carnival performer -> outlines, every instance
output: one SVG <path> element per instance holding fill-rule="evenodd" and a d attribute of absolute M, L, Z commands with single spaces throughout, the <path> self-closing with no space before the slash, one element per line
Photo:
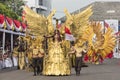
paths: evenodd
<path fill-rule="evenodd" d="M 59 30 L 55 30 L 54 33 L 53 37 L 52 35 L 51 38 L 52 36 L 53 40 L 49 46 L 48 54 L 45 58 L 44 61 L 44 65 L 43 74 L 46 75 L 70 75 L 70 70 L 69 61 L 66 57 L 65 59 L 65 56 L 61 47 L 62 47 L 61 44 L 62 40 L 61 39 Z M 49 36 L 45 36 L 45 38 L 50 38 L 50 35 L 49 37 L 47 37 Z"/>
<path fill-rule="evenodd" d="M 25 68 L 25 52 L 26 48 L 25 47 L 25 43 L 22 37 L 20 37 L 20 41 L 18 51 L 18 63 L 19 67 L 21 70 Z"/>
<path fill-rule="evenodd" d="M 32 57 L 32 64 L 34 71 L 34 76 L 38 75 L 39 73 L 39 69 L 40 71 L 39 66 L 39 55 L 38 57 L 39 53 L 38 55 L 38 50 L 36 46 L 34 46 Z"/>
<path fill-rule="evenodd" d="M 43 63 L 44 51 L 43 49 L 39 49 L 38 54 L 39 65 L 38 63 L 39 67 L 38 74 L 41 74 L 43 70 Z"/>
<path fill-rule="evenodd" d="M 75 54 L 75 67 L 76 75 L 80 75 L 80 73 L 83 61 L 82 60 L 83 53 L 84 54 L 88 51 L 86 51 L 84 47 L 83 49 L 83 47 L 76 44 L 72 44 L 71 49 L 71 51 L 67 53 L 69 54 L 67 55 L 74 54 Z"/>

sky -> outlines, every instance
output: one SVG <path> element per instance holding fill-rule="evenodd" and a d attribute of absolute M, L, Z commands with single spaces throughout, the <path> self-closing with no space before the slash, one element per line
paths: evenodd
<path fill-rule="evenodd" d="M 63 13 L 64 9 L 64 8 L 68 8 L 66 9 L 70 12 L 72 12 L 81 8 L 93 2 L 98 1 L 120 1 L 120 0 L 52 0 L 52 9 L 56 9 L 56 13 L 54 17 L 58 18 L 58 19 L 64 16 L 64 11 Z"/>

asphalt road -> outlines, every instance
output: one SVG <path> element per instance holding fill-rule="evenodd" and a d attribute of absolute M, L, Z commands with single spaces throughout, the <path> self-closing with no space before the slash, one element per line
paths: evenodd
<path fill-rule="evenodd" d="M 72 71 L 70 76 L 45 76 L 41 75 L 37 76 L 33 76 L 33 72 L 28 72 L 24 70 L 14 70 L 2 72 L 0 74 L 0 80 L 120 80 L 120 59 L 107 59 L 109 60 L 105 60 L 103 64 L 97 65 L 92 64 L 88 64 L 89 66 L 90 67 L 86 67 L 82 68 L 81 73 L 81 75 L 80 76 L 76 76 L 75 73 L 74 69 L 72 67 Z"/>

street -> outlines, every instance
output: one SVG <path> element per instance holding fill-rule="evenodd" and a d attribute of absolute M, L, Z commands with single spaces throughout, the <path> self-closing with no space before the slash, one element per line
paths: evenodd
<path fill-rule="evenodd" d="M 72 71 L 70 76 L 45 76 L 41 75 L 37 76 L 33 76 L 33 72 L 28 72 L 24 70 L 16 70 L 5 72 L 1 72 L 0 75 L 0 80 L 120 80 L 120 59 L 108 59 L 106 60 L 105 60 L 103 64 L 97 65 L 92 64 L 88 64 L 89 66 L 90 67 L 86 67 L 82 68 L 81 73 L 81 75 L 80 76 L 76 76 L 75 73 L 74 68 L 72 68 Z"/>

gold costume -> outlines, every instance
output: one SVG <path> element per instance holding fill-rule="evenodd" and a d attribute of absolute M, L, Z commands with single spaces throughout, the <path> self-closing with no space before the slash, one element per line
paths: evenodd
<path fill-rule="evenodd" d="M 44 61 L 44 65 L 43 74 L 46 75 L 70 75 L 70 71 L 69 58 L 65 58 L 64 54 L 61 47 L 60 42 L 52 42 L 50 48 L 49 47 L 49 52 L 47 56 L 46 55 Z"/>
<path fill-rule="evenodd" d="M 24 52 L 20 52 L 18 56 L 19 60 L 18 61 L 19 69 L 22 70 L 24 69 L 25 65 L 25 53 Z"/>

